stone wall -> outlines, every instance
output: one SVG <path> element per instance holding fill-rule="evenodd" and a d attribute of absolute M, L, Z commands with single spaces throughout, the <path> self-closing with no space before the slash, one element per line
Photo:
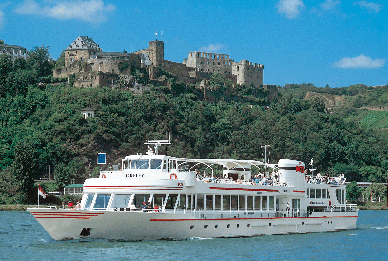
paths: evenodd
<path fill-rule="evenodd" d="M 117 85 L 119 82 L 119 76 L 115 74 L 106 73 L 89 71 L 89 72 L 80 73 L 76 75 L 76 79 L 74 85 L 76 87 L 90 88 L 94 88 L 103 86 L 110 87 Z"/>
<path fill-rule="evenodd" d="M 236 84 L 242 84 L 248 86 L 252 85 L 258 88 L 263 84 L 263 74 L 264 66 L 256 63 L 254 64 L 248 61 L 244 60 L 237 62 L 229 58 L 229 55 L 224 54 L 220 54 L 200 52 L 189 52 L 188 59 L 184 62 L 188 67 L 195 68 L 198 72 L 217 73 L 221 73 L 227 76 L 236 75 Z"/>
<path fill-rule="evenodd" d="M 195 68 L 199 71 L 202 72 L 215 73 L 232 74 L 232 66 L 233 60 L 229 59 L 229 55 L 224 54 L 220 54 L 200 52 L 190 52 L 187 60 L 185 63 L 188 67 Z"/>
<path fill-rule="evenodd" d="M 176 77 L 178 82 L 185 82 L 188 84 L 195 83 L 198 79 L 197 74 L 195 74 L 195 69 L 187 67 L 185 64 L 173 62 L 165 60 L 164 60 L 161 67 L 167 72 L 171 74 Z"/>
<path fill-rule="evenodd" d="M 253 86 L 258 88 L 263 85 L 263 75 L 264 65 L 258 64 L 256 63 L 254 64 L 246 60 L 243 60 L 239 62 L 234 62 L 232 66 L 232 74 L 237 76 L 237 84 L 242 84 L 246 86 L 250 86 L 253 85 Z"/>

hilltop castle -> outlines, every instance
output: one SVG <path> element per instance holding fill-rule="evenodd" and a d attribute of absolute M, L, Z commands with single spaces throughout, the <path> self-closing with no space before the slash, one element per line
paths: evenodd
<path fill-rule="evenodd" d="M 263 75 L 264 65 L 249 62 L 245 60 L 236 62 L 228 57 L 230 55 L 200 52 L 190 52 L 187 59 L 182 63 L 172 62 L 164 59 L 164 42 L 157 40 L 149 42 L 148 48 L 131 53 L 123 52 L 103 52 L 99 45 L 95 43 L 92 39 L 86 36 L 80 36 L 65 49 L 65 65 L 61 68 L 55 69 L 53 73 L 54 77 L 68 77 L 75 74 L 75 86 L 81 87 L 116 86 L 132 86 L 136 83 L 133 76 L 134 72 L 138 69 L 145 71 L 149 80 L 154 81 L 164 81 L 161 72 L 166 72 L 176 77 L 178 81 L 197 84 L 202 82 L 202 86 L 206 85 L 206 80 L 214 73 L 219 73 L 223 74 L 235 84 L 258 87 L 263 86 Z"/>

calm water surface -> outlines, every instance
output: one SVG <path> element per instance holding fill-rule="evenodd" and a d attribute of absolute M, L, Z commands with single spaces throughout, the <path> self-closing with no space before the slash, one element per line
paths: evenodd
<path fill-rule="evenodd" d="M 360 211 L 356 229 L 348 231 L 297 235 L 287 235 L 265 236 L 250 238 L 209 239 L 193 239 L 182 241 L 155 241 L 133 242 L 121 242 L 105 240 L 92 240 L 54 241 L 33 217 L 29 212 L 0 212 L 1 225 L 0 230 L 0 259 L 5 260 L 261 260 L 265 259 L 280 260 L 388 260 L 388 211 Z"/>

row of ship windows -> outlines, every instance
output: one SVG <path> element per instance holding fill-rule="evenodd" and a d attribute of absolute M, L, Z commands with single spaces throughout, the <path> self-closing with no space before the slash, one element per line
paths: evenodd
<path fill-rule="evenodd" d="M 227 224 L 226 228 L 230 228 L 230 224 Z M 190 229 L 193 229 L 194 227 L 194 225 L 192 225 L 191 224 Z M 216 230 L 219 226 L 218 223 L 217 225 L 215 225 Z M 208 228 L 208 225 L 204 225 L 204 228 Z M 239 226 L 241 225 L 237 224 L 237 228 L 241 227 Z M 247 227 L 250 227 L 250 224 L 247 224 Z M 269 226 L 271 226 L 271 223 L 269 223 Z"/>
<path fill-rule="evenodd" d="M 324 221 L 328 223 L 326 224 L 332 224 L 332 221 Z M 217 225 L 213 226 L 217 229 L 219 227 L 218 223 Z M 196 226 L 192 225 L 191 224 L 190 229 L 192 229 Z M 230 228 L 230 224 L 227 224 L 226 228 Z M 272 223 L 268 223 L 268 226 L 272 226 Z M 239 228 L 240 226 L 240 224 L 237 224 L 236 227 Z M 204 228 L 208 228 L 208 225 L 204 225 Z M 247 225 L 248 228 L 252 225 L 248 224 Z M 301 225 L 303 225 L 306 223 L 302 222 Z"/>
<path fill-rule="evenodd" d="M 328 189 L 322 189 L 308 188 L 307 191 L 307 196 L 312 199 L 330 199 L 330 196 L 328 192 Z M 346 200 L 345 190 L 341 189 L 336 189 L 336 197 L 338 201 L 340 204 L 344 204 Z"/>
<path fill-rule="evenodd" d="M 162 194 L 133 194 L 115 194 L 112 200 L 110 194 L 88 194 L 83 208 L 107 208 L 110 201 L 110 208 L 127 208 L 129 205 L 140 209 L 144 202 L 150 203 L 152 208 L 164 205 L 166 209 L 170 209 L 203 210 L 265 210 L 284 210 L 286 206 L 280 206 L 280 209 L 278 203 L 279 200 L 274 196 L 256 196 L 234 195 L 220 195 L 198 194 L 172 194 L 168 195 Z M 299 203 L 293 202 L 292 206 L 295 208 L 300 208 Z"/>

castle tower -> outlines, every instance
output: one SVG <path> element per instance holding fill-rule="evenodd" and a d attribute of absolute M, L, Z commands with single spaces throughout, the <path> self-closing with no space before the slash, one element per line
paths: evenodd
<path fill-rule="evenodd" d="M 65 51 L 65 66 L 68 66 L 73 62 L 77 60 L 86 60 L 90 58 L 90 56 L 102 51 L 98 44 L 95 43 L 92 39 L 87 36 L 79 36 L 73 43 L 69 45 L 67 49 Z"/>
<path fill-rule="evenodd" d="M 157 41 L 150 41 L 149 44 L 148 52 L 149 54 L 149 58 L 154 66 L 160 66 L 162 63 L 164 59 L 164 43 L 165 42 L 156 40 Z"/>

